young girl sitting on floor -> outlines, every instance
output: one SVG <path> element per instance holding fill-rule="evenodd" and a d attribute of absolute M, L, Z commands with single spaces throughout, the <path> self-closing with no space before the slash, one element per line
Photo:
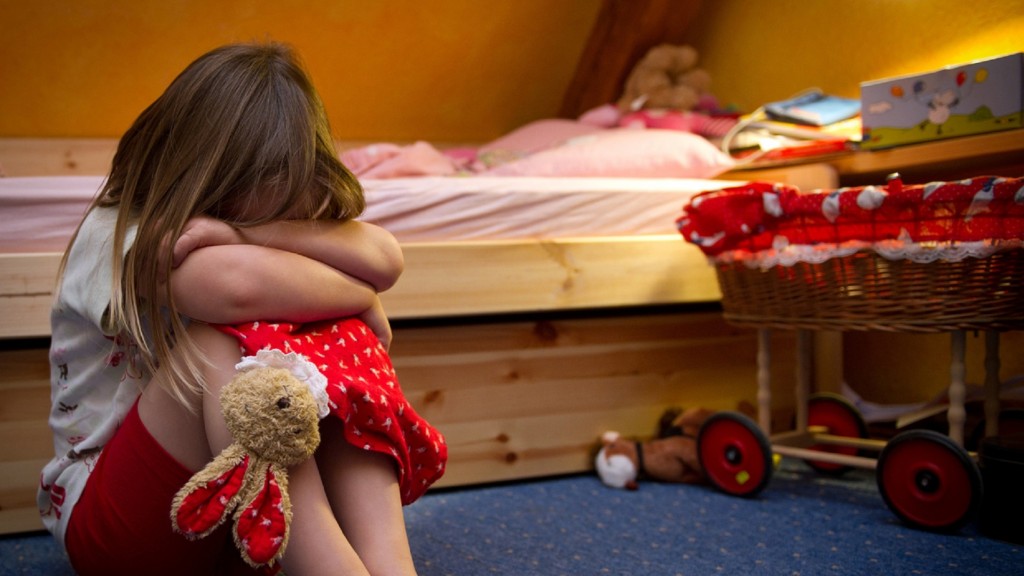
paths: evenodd
<path fill-rule="evenodd" d="M 241 44 L 216 48 L 189 65 L 121 137 L 109 176 L 66 251 L 52 317 L 52 426 L 57 456 L 43 469 L 38 501 L 44 524 L 62 544 L 79 574 L 246 574 L 254 570 L 242 562 L 226 526 L 200 540 L 189 540 L 171 529 L 171 500 L 186 481 L 231 442 L 219 408 L 219 389 L 231 379 L 241 355 L 238 341 L 219 327 L 266 319 L 297 324 L 347 317 L 360 317 L 387 349 L 392 334 L 376 294 L 394 285 L 404 265 L 396 239 L 381 228 L 353 220 L 365 207 L 361 186 L 338 160 L 322 103 L 293 53 L 278 44 Z M 345 406 L 321 422 L 321 443 L 314 457 L 291 469 L 289 487 L 294 513 L 290 542 L 281 563 L 290 576 L 321 574 L 415 574 L 401 508 L 418 497 L 443 471 L 447 451 L 440 435 L 410 410 L 394 432 L 402 450 L 431 443 L 436 449 L 396 456 L 383 447 L 353 446 Z"/>

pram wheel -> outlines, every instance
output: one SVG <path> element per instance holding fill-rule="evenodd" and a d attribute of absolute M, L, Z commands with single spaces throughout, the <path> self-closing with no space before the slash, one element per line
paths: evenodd
<path fill-rule="evenodd" d="M 944 435 L 930 430 L 912 430 L 898 435 L 887 444 L 879 456 L 876 479 L 884 500 L 891 511 L 909 525 L 930 530 L 955 530 L 967 523 L 980 506 L 983 491 L 981 474 L 976 464 L 966 451 Z"/>
<path fill-rule="evenodd" d="M 868 428 L 860 412 L 851 402 L 841 395 L 832 393 L 818 393 L 811 396 L 807 403 L 808 415 L 808 426 L 824 427 L 830 435 L 863 439 L 868 437 Z M 806 464 L 817 472 L 832 476 L 839 476 L 853 469 L 853 466 L 821 461 L 805 460 Z M 857 447 L 829 445 L 812 445 L 810 449 L 826 452 L 856 456 L 860 451 Z"/>
<path fill-rule="evenodd" d="M 708 419 L 699 430 L 697 438 L 698 459 L 710 483 L 723 492 L 736 496 L 751 497 L 759 493 L 768 484 L 773 470 L 771 446 L 767 438 L 753 421 L 744 415 L 733 412 L 720 412 Z"/>

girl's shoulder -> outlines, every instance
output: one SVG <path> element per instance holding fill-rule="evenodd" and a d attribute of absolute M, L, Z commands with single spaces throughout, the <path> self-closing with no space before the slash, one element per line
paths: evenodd
<path fill-rule="evenodd" d="M 84 232 L 92 233 L 101 232 L 107 232 L 112 235 L 117 222 L 118 214 L 118 209 L 115 207 L 107 207 L 97 206 L 90 209 L 85 215 L 82 222 L 80 230 L 80 234 Z"/>
<path fill-rule="evenodd" d="M 114 288 L 111 284 L 114 267 L 114 237 L 118 215 L 118 209 L 95 207 L 86 214 L 76 237 L 68 251 L 58 294 L 53 305 L 60 310 L 70 311 L 86 318 L 96 326 L 101 326 L 103 317 L 110 303 Z M 126 232 L 125 245 L 121 254 L 122 258 L 131 247 L 134 239 L 135 229 L 133 224 Z"/>
<path fill-rule="evenodd" d="M 75 253 L 84 250 L 94 250 L 98 248 L 108 248 L 112 245 L 120 211 L 115 207 L 93 207 L 85 216 L 80 227 L 69 257 L 74 257 Z M 128 250 L 134 242 L 136 227 L 135 222 L 129 222 L 126 230 L 124 252 Z"/>

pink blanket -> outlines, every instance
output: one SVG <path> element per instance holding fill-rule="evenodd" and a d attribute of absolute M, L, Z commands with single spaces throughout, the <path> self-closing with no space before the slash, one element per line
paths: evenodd
<path fill-rule="evenodd" d="M 419 176 L 483 175 L 492 176 L 700 178 L 711 178 L 733 167 L 733 160 L 704 138 L 689 132 L 666 129 L 627 127 L 605 128 L 573 120 L 550 119 L 533 122 L 478 148 L 440 150 L 425 142 L 404 145 L 381 143 L 345 151 L 341 155 L 342 161 L 360 178 L 393 178 Z"/>

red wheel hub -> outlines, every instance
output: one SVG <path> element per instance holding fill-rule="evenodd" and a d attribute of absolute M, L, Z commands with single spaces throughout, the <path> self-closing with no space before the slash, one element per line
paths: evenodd
<path fill-rule="evenodd" d="M 743 415 L 728 413 L 719 413 L 707 421 L 701 430 L 698 439 L 698 457 L 710 482 L 726 493 L 741 496 L 753 496 L 765 487 L 771 475 L 771 451 L 767 440 L 756 426 Z"/>
<path fill-rule="evenodd" d="M 977 507 L 981 493 L 980 474 L 975 464 L 965 452 L 945 436 L 931 431 L 920 430 L 909 432 L 897 437 L 886 447 L 879 459 L 878 480 L 879 488 L 887 504 L 899 517 L 910 524 L 929 529 L 946 529 L 958 527 L 967 521 Z"/>

